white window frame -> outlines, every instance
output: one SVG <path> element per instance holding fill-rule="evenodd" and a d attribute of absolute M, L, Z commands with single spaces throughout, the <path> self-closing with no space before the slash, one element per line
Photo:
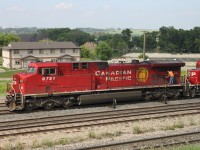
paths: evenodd
<path fill-rule="evenodd" d="M 55 54 L 55 49 L 51 49 L 50 52 L 51 54 Z"/>
<path fill-rule="evenodd" d="M 60 53 L 66 53 L 66 49 L 60 49 Z"/>
<path fill-rule="evenodd" d="M 28 49 L 27 54 L 33 54 L 33 50 L 32 49 Z"/>
<path fill-rule="evenodd" d="M 14 50 L 14 54 L 20 54 L 19 50 Z"/>
<path fill-rule="evenodd" d="M 39 49 L 39 54 L 44 54 L 44 49 Z"/>
<path fill-rule="evenodd" d="M 21 61 L 19 60 L 15 60 L 15 65 L 21 65 Z"/>
<path fill-rule="evenodd" d="M 78 53 L 78 49 L 73 49 L 73 53 Z"/>

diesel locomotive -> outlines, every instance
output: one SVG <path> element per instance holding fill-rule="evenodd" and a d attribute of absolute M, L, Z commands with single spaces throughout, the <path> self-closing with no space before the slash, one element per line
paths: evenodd
<path fill-rule="evenodd" d="M 182 96 L 188 96 L 193 97 L 199 93 L 200 70 L 199 68 L 188 71 L 188 76 L 184 77 L 181 77 L 181 69 L 185 64 L 184 62 L 177 60 L 154 60 L 139 62 L 138 60 L 134 60 L 130 63 L 122 63 L 124 62 L 110 64 L 107 62 L 102 61 L 86 62 L 31 62 L 26 73 L 18 73 L 13 75 L 12 79 L 12 83 L 7 84 L 6 104 L 10 111 L 19 110 L 30 110 L 42 107 L 46 109 L 50 109 L 54 107 L 62 107 L 67 108 L 74 105 L 94 104 L 112 102 L 113 100 L 120 101 L 125 101 L 144 100 L 149 101 L 153 99 L 176 99 Z M 165 76 L 168 70 L 173 71 L 175 77 L 173 85 L 168 85 L 170 79 Z"/>

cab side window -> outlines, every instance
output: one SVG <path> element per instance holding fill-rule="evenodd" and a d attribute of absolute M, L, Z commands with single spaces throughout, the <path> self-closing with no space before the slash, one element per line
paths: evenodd
<path fill-rule="evenodd" d="M 73 63 L 73 67 L 72 65 L 73 69 L 79 69 L 79 63 Z"/>
<path fill-rule="evenodd" d="M 88 69 L 88 63 L 82 63 L 82 69 Z"/>
<path fill-rule="evenodd" d="M 55 74 L 55 68 L 50 68 L 49 70 L 49 74 Z"/>
<path fill-rule="evenodd" d="M 56 73 L 56 69 L 54 68 L 40 68 L 38 72 L 39 74 L 46 75 L 55 75 Z"/>

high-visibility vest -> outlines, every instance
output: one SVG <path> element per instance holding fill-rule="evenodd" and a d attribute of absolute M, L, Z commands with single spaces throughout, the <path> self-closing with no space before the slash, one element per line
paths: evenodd
<path fill-rule="evenodd" d="M 171 71 L 168 72 L 168 73 L 170 77 L 174 77 L 174 73 Z"/>

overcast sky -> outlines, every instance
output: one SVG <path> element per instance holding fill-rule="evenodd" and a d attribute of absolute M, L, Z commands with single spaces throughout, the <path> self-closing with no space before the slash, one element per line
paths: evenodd
<path fill-rule="evenodd" d="M 158 29 L 163 26 L 173 26 L 178 29 L 191 29 L 196 26 L 200 26 L 200 0 L 0 0 L 0 27 L 12 27 L 16 26 L 21 27 L 40 27 L 44 28 L 48 27 L 54 27 L 58 28 L 63 27 L 75 28 L 80 27 L 107 28 L 124 28 L 147 29 Z"/>

